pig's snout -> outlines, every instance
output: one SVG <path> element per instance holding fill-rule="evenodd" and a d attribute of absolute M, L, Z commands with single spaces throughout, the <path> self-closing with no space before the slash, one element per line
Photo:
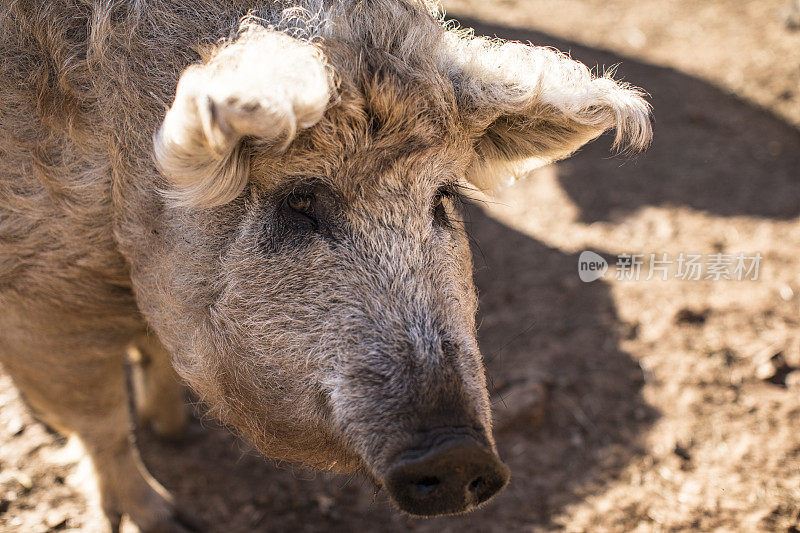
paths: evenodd
<path fill-rule="evenodd" d="M 450 436 L 437 432 L 425 435 L 413 449 L 400 455 L 386 477 L 386 487 L 392 497 L 401 509 L 413 515 L 427 516 L 455 514 L 469 511 L 487 501 L 504 488 L 509 478 L 509 469 L 487 445 L 472 436 L 458 434 Z"/>

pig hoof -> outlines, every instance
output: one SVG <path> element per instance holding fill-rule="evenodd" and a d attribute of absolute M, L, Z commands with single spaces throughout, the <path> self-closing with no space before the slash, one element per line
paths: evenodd
<path fill-rule="evenodd" d="M 145 519 L 138 519 L 134 516 L 131 516 L 131 521 L 138 526 L 140 533 L 201 533 L 207 531 L 205 525 L 201 519 L 193 514 L 179 508 L 172 508 L 172 512 L 167 516 L 153 520 L 152 517 Z M 122 513 L 113 512 L 106 515 L 110 523 L 110 529 L 112 533 L 119 533 L 120 529 Z"/>
<path fill-rule="evenodd" d="M 101 495 L 105 514 L 110 524 L 112 533 L 119 532 L 122 515 L 127 515 L 130 521 L 137 526 L 141 533 L 195 533 L 207 531 L 201 520 L 189 512 L 177 506 L 172 497 L 165 489 L 151 478 L 144 485 L 134 484 L 126 487 L 118 485 L 113 492 L 107 491 Z"/>

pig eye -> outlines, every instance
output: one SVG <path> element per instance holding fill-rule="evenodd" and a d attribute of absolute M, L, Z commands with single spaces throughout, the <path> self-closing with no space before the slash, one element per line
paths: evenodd
<path fill-rule="evenodd" d="M 454 198 L 457 194 L 450 186 L 446 186 L 439 189 L 433 198 L 431 207 L 434 218 L 440 222 L 445 223 L 447 222 L 447 213 L 445 205 L 445 198 Z"/>
<path fill-rule="evenodd" d="M 292 210 L 310 217 L 313 217 L 314 213 L 314 196 L 310 194 L 291 193 L 286 200 L 287 204 Z"/>
<path fill-rule="evenodd" d="M 282 199 L 281 210 L 286 220 L 291 221 L 295 224 L 297 228 L 308 228 L 316 231 L 318 228 L 318 213 L 316 196 L 312 192 L 300 191 L 293 191 Z"/>

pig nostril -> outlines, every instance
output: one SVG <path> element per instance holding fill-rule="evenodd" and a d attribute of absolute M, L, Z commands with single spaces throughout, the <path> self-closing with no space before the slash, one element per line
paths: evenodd
<path fill-rule="evenodd" d="M 480 491 L 484 488 L 485 484 L 483 477 L 478 477 L 470 483 L 468 488 L 470 492 L 476 493 Z"/>
<path fill-rule="evenodd" d="M 413 483 L 413 487 L 418 493 L 422 495 L 426 495 L 430 493 L 435 490 L 438 485 L 440 484 L 440 480 L 436 477 L 425 477 L 420 479 Z"/>

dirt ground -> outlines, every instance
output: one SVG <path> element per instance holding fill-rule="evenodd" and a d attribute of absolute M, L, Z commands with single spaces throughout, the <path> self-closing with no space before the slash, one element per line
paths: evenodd
<path fill-rule="evenodd" d="M 451 15 L 484 34 L 554 46 L 593 66 L 620 64 L 619 76 L 651 93 L 657 131 L 651 151 L 635 159 L 610 158 L 606 136 L 565 162 L 540 170 L 489 201 L 470 207 L 466 216 L 475 242 L 476 280 L 481 295 L 480 334 L 499 422 L 496 435 L 501 455 L 513 471 L 508 489 L 484 509 L 462 517 L 422 520 L 402 516 L 362 479 L 310 473 L 261 459 L 222 429 L 195 421 L 186 444 L 168 445 L 139 434 L 144 459 L 153 474 L 215 531 L 627 531 L 800 531 L 800 107 L 800 30 L 793 30 L 788 0 L 658 0 L 453 0 L 445 3 Z M 89 468 L 78 449 L 31 419 L 5 376 L 0 373 L 0 531 L 103 530 L 103 521 L 93 494 L 86 495 Z M 646 280 L 650 254 L 676 259 L 681 254 L 721 254 L 761 254 L 758 280 L 696 281 L 675 278 Z M 588 248 L 612 263 L 602 280 L 580 282 L 577 255 Z M 640 281 L 617 280 L 614 264 L 621 253 L 645 254 Z"/>

